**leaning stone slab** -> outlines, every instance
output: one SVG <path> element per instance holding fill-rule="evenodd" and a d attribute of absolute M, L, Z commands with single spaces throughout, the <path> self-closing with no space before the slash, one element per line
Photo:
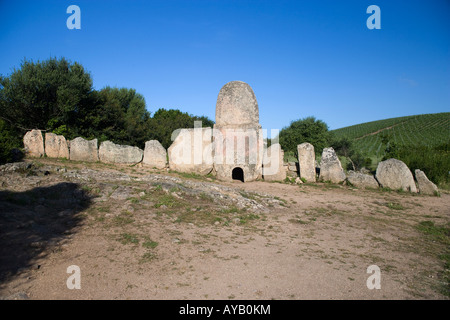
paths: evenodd
<path fill-rule="evenodd" d="M 69 160 L 82 161 L 95 162 L 99 160 L 98 154 L 98 150 L 97 146 L 98 142 L 97 139 L 90 140 L 86 140 L 80 137 L 77 137 L 69 142 Z"/>
<path fill-rule="evenodd" d="M 378 183 L 373 175 L 366 174 L 349 170 L 347 176 L 347 180 L 354 186 L 358 188 L 370 188 L 375 189 L 379 187 Z"/>
<path fill-rule="evenodd" d="M 324 181 L 329 181 L 333 183 L 338 183 L 343 182 L 346 178 L 345 174 L 340 161 L 332 147 L 328 148 L 324 148 L 322 154 L 320 165 L 320 171 L 319 180 Z"/>
<path fill-rule="evenodd" d="M 128 164 L 135 164 L 141 162 L 143 157 L 143 152 L 140 148 L 132 146 L 116 144 L 110 141 L 105 141 L 100 144 L 98 153 L 100 161 L 105 163 Z"/>
<path fill-rule="evenodd" d="M 25 150 L 25 154 L 28 156 L 35 157 L 43 157 L 44 155 L 44 143 L 41 131 L 39 130 L 33 129 L 35 130 L 28 131 L 25 135 L 23 139 L 24 146 Z"/>
<path fill-rule="evenodd" d="M 272 145 L 264 150 L 263 157 L 263 170 L 262 168 L 263 176 L 264 181 L 284 181 L 286 178 L 286 171 L 283 160 L 284 156 L 284 153 L 279 143 Z"/>
<path fill-rule="evenodd" d="M 161 144 L 158 140 L 150 140 L 145 143 L 145 147 L 144 152 L 143 159 L 142 163 L 147 166 L 154 167 L 158 169 L 162 169 L 166 167 L 167 163 L 167 152 L 165 148 Z"/>
<path fill-rule="evenodd" d="M 376 172 L 376 178 L 381 186 L 385 188 L 389 188 L 393 190 L 398 190 L 409 191 L 415 193 L 417 192 L 417 190 L 412 173 L 411 172 L 405 163 L 399 160 L 391 158 L 391 159 L 386 160 L 379 163 Z"/>
<path fill-rule="evenodd" d="M 316 182 L 315 156 L 314 147 L 312 144 L 305 142 L 297 146 L 298 153 L 299 167 L 300 178 L 304 178 L 307 182 Z"/>
<path fill-rule="evenodd" d="M 64 158 L 69 159 L 69 153 L 68 144 L 64 136 L 60 135 L 57 135 L 53 133 L 45 133 L 45 153 L 47 157 L 54 158 Z"/>
<path fill-rule="evenodd" d="M 424 172 L 418 169 L 415 170 L 415 175 L 418 185 L 419 192 L 422 194 L 432 195 L 436 195 L 438 193 L 438 189 L 436 185 L 428 179 Z"/>

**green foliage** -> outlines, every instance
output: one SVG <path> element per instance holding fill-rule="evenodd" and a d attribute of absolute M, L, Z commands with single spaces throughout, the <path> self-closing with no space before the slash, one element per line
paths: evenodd
<path fill-rule="evenodd" d="M 354 142 L 356 149 L 366 156 L 377 156 L 379 159 L 383 157 L 388 141 L 397 145 L 408 145 L 433 147 L 450 142 L 450 132 L 449 128 L 450 120 L 450 112 L 445 113 L 427 114 L 394 118 L 364 123 L 343 128 L 332 131 L 336 138 L 341 138 L 345 137 Z"/>
<path fill-rule="evenodd" d="M 365 123 L 332 131 L 336 140 L 351 141 L 353 149 L 360 154 L 365 167 L 369 167 L 373 158 L 379 160 L 394 158 L 404 161 L 412 171 L 419 169 L 423 170 L 429 179 L 441 187 L 449 186 L 450 156 L 450 132 L 449 128 L 450 120 L 450 113 L 427 114 L 395 118 Z"/>
<path fill-rule="evenodd" d="M 0 162 L 11 161 L 11 149 L 22 147 L 22 138 L 26 131 L 35 128 L 62 135 L 68 139 L 72 139 L 78 136 L 89 139 L 98 138 L 99 142 L 109 140 L 115 143 L 136 146 L 144 148 L 145 142 L 152 139 L 160 141 L 166 149 L 172 142 L 172 132 L 180 128 L 193 128 L 195 120 L 202 121 L 203 126 L 213 126 L 214 122 L 204 116 L 198 117 L 176 110 L 159 109 L 152 118 L 146 107 L 144 97 L 133 89 L 105 87 L 99 91 L 94 90 L 90 74 L 77 62 L 71 63 L 64 58 L 58 59 L 52 58 L 42 62 L 23 61 L 19 69 L 15 69 L 8 77 L 0 76 L 0 119 L 5 120 L 0 123 Z"/>
<path fill-rule="evenodd" d="M 291 122 L 290 126 L 282 129 L 279 134 L 279 142 L 282 148 L 286 152 L 292 152 L 297 153 L 297 145 L 305 142 L 309 142 L 314 146 L 316 154 L 320 154 L 325 147 L 328 147 L 331 137 L 327 124 L 320 120 L 318 120 L 313 117 L 309 117 L 297 120 Z"/>
<path fill-rule="evenodd" d="M 383 160 L 393 158 L 403 161 L 412 171 L 419 169 L 425 172 L 429 180 L 433 181 L 434 183 L 443 185 L 450 183 L 449 175 L 450 167 L 450 143 L 446 143 L 433 147 L 418 145 L 420 146 L 414 146 L 408 145 L 404 146 L 393 143 L 389 143 Z"/>
<path fill-rule="evenodd" d="M 10 126 L 6 121 L 0 119 L 0 165 L 8 162 L 19 161 L 23 155 L 21 152 L 14 152 L 15 150 L 18 151 L 22 146 L 22 142 L 20 138 L 15 129 Z"/>
<path fill-rule="evenodd" d="M 0 115 L 19 128 L 36 128 L 46 130 L 52 130 L 65 124 L 69 128 L 76 126 L 78 117 L 90 106 L 89 100 L 92 90 L 92 78 L 79 63 L 71 63 L 64 58 L 58 59 L 52 58 L 42 62 L 23 61 L 20 68 L 14 70 L 10 76 L 0 78 L 1 93 L 0 98 Z"/>
<path fill-rule="evenodd" d="M 86 118 L 88 124 L 90 124 L 88 127 L 80 126 L 79 130 L 82 135 L 88 137 L 96 137 L 101 141 L 109 140 L 115 143 L 137 146 L 143 149 L 145 142 L 149 139 L 150 114 L 146 109 L 145 98 L 134 90 L 135 89 L 106 87 L 96 93 L 95 99 L 97 103 L 97 107 L 91 109 Z"/>
<path fill-rule="evenodd" d="M 176 137 L 176 135 L 172 137 L 172 133 L 176 130 L 182 128 L 194 128 L 194 121 L 202 121 L 202 127 L 212 127 L 214 124 L 214 122 L 204 116 L 200 117 L 190 115 L 179 110 L 174 110 L 172 109 L 168 110 L 161 108 L 155 112 L 151 121 L 151 130 L 152 138 L 157 140 L 165 147 L 163 148 L 168 148 Z"/>
<path fill-rule="evenodd" d="M 353 141 L 346 137 L 339 138 L 333 137 L 331 144 L 337 155 L 349 158 L 349 162 L 346 170 L 358 170 L 365 166 L 367 164 L 371 165 L 371 158 L 365 158 L 355 147 Z"/>

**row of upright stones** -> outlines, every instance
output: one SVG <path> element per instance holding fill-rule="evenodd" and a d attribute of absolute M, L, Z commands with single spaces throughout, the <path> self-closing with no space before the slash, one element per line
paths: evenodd
<path fill-rule="evenodd" d="M 372 188 L 385 187 L 391 189 L 418 192 L 410 169 L 401 160 L 391 159 L 379 163 L 375 176 L 358 172 L 350 171 L 346 175 L 333 147 L 323 149 L 320 165 L 316 164 L 314 146 L 307 142 L 298 145 L 298 162 L 285 166 L 283 162 L 283 151 L 278 143 L 265 148 L 260 130 L 258 104 L 253 90 L 247 83 L 240 81 L 232 81 L 222 87 L 217 98 L 216 109 L 216 122 L 213 128 L 221 135 L 213 135 L 212 128 L 180 129 L 177 136 L 167 151 L 157 140 L 146 141 L 144 150 L 131 146 L 118 145 L 110 141 L 103 141 L 97 149 L 97 139 L 87 140 L 79 137 L 67 142 L 63 136 L 45 132 L 45 144 L 40 130 L 33 130 L 27 133 L 24 138 L 25 149 L 28 155 L 35 157 L 46 156 L 56 158 L 66 158 L 71 160 L 125 164 L 134 164 L 141 163 L 146 166 L 162 169 L 168 166 L 171 170 L 206 175 L 212 173 L 220 180 L 233 181 L 236 168 L 241 170 L 242 181 L 252 181 L 262 178 L 267 181 L 283 181 L 289 173 L 308 182 L 315 182 L 319 170 L 318 180 L 339 183 L 346 181 L 357 187 L 364 188 L 368 187 Z M 229 141 L 242 132 L 254 132 L 252 147 L 246 146 L 243 152 L 236 150 L 234 144 L 229 145 Z M 429 181 L 422 171 L 416 169 L 415 176 L 421 193 L 432 194 L 437 193 L 437 187 Z M 232 156 L 231 164 L 223 161 L 230 151 Z M 201 139 L 201 144 L 192 143 L 197 139 Z M 238 161 L 240 157 L 246 159 L 243 163 Z M 253 156 L 253 161 L 247 161 Z"/>
<path fill-rule="evenodd" d="M 419 192 L 423 194 L 435 195 L 438 191 L 437 186 L 428 179 L 423 171 L 419 169 L 415 169 L 415 175 L 417 182 L 417 187 L 411 171 L 404 162 L 393 158 L 382 161 L 378 164 L 375 175 L 357 172 L 351 170 L 346 174 L 343 169 L 340 161 L 333 148 L 330 147 L 323 149 L 322 156 L 319 169 L 316 165 L 314 147 L 309 143 L 303 143 L 297 146 L 298 152 L 298 173 L 301 178 L 309 182 L 315 182 L 317 177 L 316 172 L 319 171 L 319 181 L 328 181 L 334 183 L 342 183 L 347 180 L 351 185 L 360 188 L 377 188 L 381 187 L 396 190 L 400 190 L 415 193 Z"/>
<path fill-rule="evenodd" d="M 26 154 L 27 156 L 39 158 L 45 156 L 52 158 L 63 158 L 76 161 L 96 162 L 98 161 L 106 163 L 125 164 L 134 164 L 139 163 L 160 169 L 165 168 L 167 160 L 167 154 L 165 148 L 156 140 L 147 141 L 145 145 L 145 151 L 137 147 L 117 144 L 110 141 L 105 141 L 101 143 L 99 148 L 97 139 L 88 140 L 78 137 L 72 140 L 66 140 L 64 136 L 51 133 L 45 133 L 45 142 L 41 131 L 35 129 L 26 133 L 23 140 Z"/>

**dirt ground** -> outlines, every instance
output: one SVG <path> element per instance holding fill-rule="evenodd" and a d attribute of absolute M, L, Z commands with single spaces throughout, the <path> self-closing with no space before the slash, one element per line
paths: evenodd
<path fill-rule="evenodd" d="M 184 180 L 203 181 L 234 189 L 248 199 L 272 199 L 264 204 L 264 209 L 249 210 L 216 202 L 207 195 L 189 196 L 175 189 L 163 190 L 160 186 L 142 181 L 83 179 L 82 174 L 71 180 L 56 171 L 38 174 L 25 170 L 0 174 L 0 297 L 6 299 L 231 299 L 448 299 L 448 272 L 441 257 L 448 252 L 448 239 L 441 240 L 423 232 L 423 226 L 448 226 L 450 219 L 450 194 L 443 192 L 440 197 L 381 190 L 360 190 L 352 187 L 322 183 L 304 184 L 271 183 L 263 181 L 223 183 L 210 178 L 188 177 L 174 173 L 158 172 L 154 174 L 175 176 Z M 67 170 L 81 168 L 119 173 L 138 177 L 148 173 L 149 169 L 73 163 L 42 158 L 40 165 L 56 165 Z M 380 269 L 380 289 L 368 289 L 367 280 L 373 275 L 366 270 L 374 264 Z M 71 265 L 79 266 L 80 289 L 68 289 L 67 281 L 73 274 L 67 272 Z"/>

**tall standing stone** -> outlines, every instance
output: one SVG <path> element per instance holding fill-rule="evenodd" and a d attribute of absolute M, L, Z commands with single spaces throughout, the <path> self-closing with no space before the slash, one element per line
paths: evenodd
<path fill-rule="evenodd" d="M 116 144 L 110 141 L 105 141 L 100 144 L 98 153 L 100 161 L 105 163 L 128 164 L 135 164 L 141 162 L 143 157 L 143 151 L 139 148 L 134 146 L 122 145 Z"/>
<path fill-rule="evenodd" d="M 422 194 L 432 195 L 436 195 L 438 193 L 438 189 L 436 185 L 428 179 L 424 172 L 418 169 L 415 170 L 415 175 L 418 185 L 419 192 Z"/>
<path fill-rule="evenodd" d="M 300 178 L 304 178 L 307 182 L 315 182 L 316 180 L 315 156 L 314 147 L 312 144 L 305 142 L 297 146 L 298 154 L 299 166 L 299 170 Z"/>
<path fill-rule="evenodd" d="M 219 92 L 216 105 L 216 121 L 214 127 L 214 143 L 213 147 L 214 159 L 214 167 L 216 171 L 216 175 L 219 180 L 230 181 L 234 180 L 235 174 L 242 177 L 242 181 L 252 181 L 261 177 L 262 173 L 263 143 L 262 129 L 259 123 L 259 110 L 257 101 L 254 93 L 252 89 L 247 83 L 240 81 L 233 81 L 224 85 Z"/>
<path fill-rule="evenodd" d="M 158 140 L 150 140 L 145 143 L 145 147 L 144 152 L 143 159 L 142 163 L 147 166 L 154 167 L 158 169 L 162 169 L 166 167 L 167 163 L 167 152 L 165 148 L 161 144 Z"/>
<path fill-rule="evenodd" d="M 90 140 L 86 140 L 80 137 L 77 137 L 69 142 L 69 156 L 70 160 L 81 161 L 94 162 L 99 161 L 98 152 L 98 146 L 97 148 L 98 143 L 97 139 Z"/>
<path fill-rule="evenodd" d="M 60 135 L 57 135 L 53 133 L 45 133 L 45 153 L 47 157 L 54 158 L 64 158 L 69 159 L 69 153 L 68 144 L 64 136 Z"/>
<path fill-rule="evenodd" d="M 332 147 L 328 148 L 324 148 L 322 154 L 320 165 L 320 171 L 319 180 L 324 181 L 329 181 L 333 183 L 338 183 L 342 182 L 347 178 L 344 172 L 340 161 Z"/>
<path fill-rule="evenodd" d="M 283 160 L 284 156 L 284 152 L 281 148 L 280 144 L 276 143 L 278 144 L 273 144 L 264 151 L 263 162 L 263 179 L 266 181 L 281 181 L 285 180 L 287 175 Z"/>
<path fill-rule="evenodd" d="M 23 139 L 24 146 L 25 150 L 25 154 L 28 156 L 35 157 L 43 157 L 44 155 L 44 143 L 41 131 L 39 130 L 33 129 L 35 130 L 28 131 L 25 135 Z"/>
<path fill-rule="evenodd" d="M 393 190 L 398 190 L 409 191 L 415 193 L 417 192 L 417 190 L 412 173 L 411 172 L 405 163 L 399 160 L 391 158 L 380 162 L 377 167 L 376 174 L 376 178 L 381 186 L 385 188 L 389 188 Z"/>

